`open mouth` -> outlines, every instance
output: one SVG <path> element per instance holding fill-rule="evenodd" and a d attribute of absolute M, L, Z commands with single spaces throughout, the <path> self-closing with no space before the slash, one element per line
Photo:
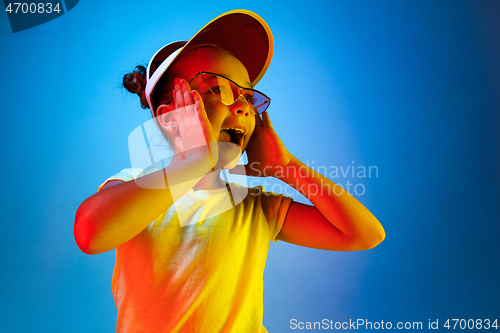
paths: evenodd
<path fill-rule="evenodd" d="M 219 135 L 222 141 L 226 142 L 230 142 L 239 146 L 241 146 L 242 141 L 244 133 L 246 132 L 242 129 L 238 128 L 225 128 L 221 130 L 220 135 Z"/>

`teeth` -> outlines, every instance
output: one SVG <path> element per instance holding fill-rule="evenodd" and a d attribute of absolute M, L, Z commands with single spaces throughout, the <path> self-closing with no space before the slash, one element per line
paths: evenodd
<path fill-rule="evenodd" d="M 231 128 L 223 128 L 223 130 L 230 130 L 238 134 L 243 134 L 245 131 L 243 129 L 230 127 Z"/>

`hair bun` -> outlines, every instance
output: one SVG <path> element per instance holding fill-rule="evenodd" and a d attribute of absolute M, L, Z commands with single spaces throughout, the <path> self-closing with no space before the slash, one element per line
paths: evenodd
<path fill-rule="evenodd" d="M 133 74 L 129 73 L 130 74 L 125 75 L 123 80 L 123 84 L 126 89 L 130 92 L 135 94 L 140 87 L 140 86 L 139 82 L 134 78 Z"/>
<path fill-rule="evenodd" d="M 146 68 L 140 65 L 135 67 L 134 71 L 123 76 L 123 86 L 130 92 L 136 94 L 140 97 L 141 101 L 141 106 L 144 108 L 148 108 L 147 102 L 146 100 L 144 91 L 146 83 Z"/>

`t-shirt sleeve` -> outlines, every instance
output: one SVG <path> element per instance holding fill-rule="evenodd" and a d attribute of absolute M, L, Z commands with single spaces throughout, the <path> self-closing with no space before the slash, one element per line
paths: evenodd
<path fill-rule="evenodd" d="M 114 180 L 118 180 L 126 182 L 129 181 L 134 180 L 142 176 L 143 174 L 143 170 L 138 168 L 126 168 L 128 169 L 124 169 L 118 173 L 111 177 L 110 177 L 103 183 L 98 187 L 98 192 L 109 182 Z"/>
<path fill-rule="evenodd" d="M 261 188 L 262 193 L 261 196 L 261 202 L 263 211 L 268 222 L 271 228 L 271 240 L 276 243 L 278 240 L 277 238 L 282 228 L 288 212 L 289 208 L 293 201 L 293 199 L 281 194 L 277 194 L 273 192 L 266 192 Z"/>

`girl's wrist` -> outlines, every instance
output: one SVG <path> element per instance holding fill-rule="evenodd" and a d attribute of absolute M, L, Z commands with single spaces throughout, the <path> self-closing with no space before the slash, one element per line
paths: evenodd
<path fill-rule="evenodd" d="M 292 181 L 297 177 L 300 177 L 299 171 L 301 166 L 306 166 L 301 162 L 294 156 L 290 153 L 290 158 L 288 162 L 283 165 L 276 168 L 275 171 L 275 178 L 276 178 L 288 184 Z"/>
<path fill-rule="evenodd" d="M 183 173 L 186 177 L 192 172 L 192 178 L 197 178 L 202 176 L 209 172 L 217 162 L 217 157 L 214 156 L 213 159 L 209 149 L 205 146 L 201 146 L 176 154 L 169 166 L 166 167 L 167 170 L 171 168 L 178 169 L 183 169 Z"/>

